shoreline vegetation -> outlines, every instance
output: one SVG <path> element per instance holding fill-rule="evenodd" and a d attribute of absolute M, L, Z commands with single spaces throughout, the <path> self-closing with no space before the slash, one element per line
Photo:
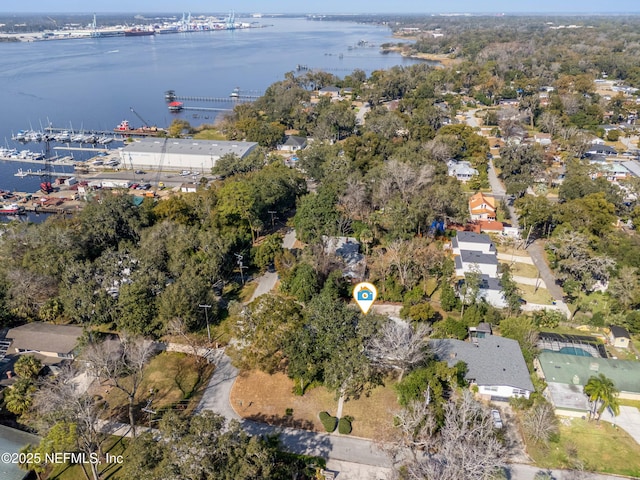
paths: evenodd
<path fill-rule="evenodd" d="M 460 62 L 460 59 L 452 58 L 445 54 L 433 54 L 417 52 L 412 52 L 408 45 L 404 44 L 387 46 L 382 48 L 383 53 L 396 52 L 404 57 L 414 59 L 424 60 L 438 63 L 437 68 L 448 68 L 455 64 Z"/>

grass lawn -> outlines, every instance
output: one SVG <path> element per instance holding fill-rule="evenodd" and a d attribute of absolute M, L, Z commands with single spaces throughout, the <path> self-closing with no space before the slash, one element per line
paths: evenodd
<path fill-rule="evenodd" d="M 47 478 L 50 480 L 76 480 L 85 478 L 81 465 L 58 464 L 52 470 L 50 474 Z M 115 456 L 123 455 L 128 445 L 129 439 L 120 437 L 113 436 L 108 438 L 103 446 L 103 452 Z M 117 474 L 122 467 L 115 462 L 107 464 L 106 463 L 99 465 L 99 471 L 103 480 L 114 480 L 122 477 Z M 91 478 L 90 465 L 86 464 L 85 469 Z"/>
<path fill-rule="evenodd" d="M 625 432 L 606 422 L 597 423 L 579 419 L 563 419 L 560 428 L 560 438 L 558 443 L 550 443 L 548 448 L 539 447 L 535 445 L 528 445 L 528 452 L 535 461 L 537 466 L 544 468 L 572 468 L 577 462 L 582 462 L 588 470 L 606 473 L 612 473 L 636 477 L 640 475 L 640 446 Z"/>
<path fill-rule="evenodd" d="M 189 412 L 195 409 L 213 371 L 214 367 L 205 363 L 197 364 L 195 357 L 183 353 L 171 352 L 162 352 L 153 358 L 145 368 L 143 380 L 137 394 L 137 415 L 140 420 L 148 421 L 148 416 L 140 411 L 146 404 L 151 388 L 155 391 L 151 408 L 159 412 L 165 409 L 180 405 L 180 409 Z M 103 385 L 92 393 L 101 395 L 107 403 L 109 407 L 106 413 L 107 418 L 117 418 L 121 421 L 128 423 L 128 403 L 126 395 L 117 388 Z"/>
<path fill-rule="evenodd" d="M 538 288 L 538 290 L 534 292 L 535 288 L 534 286 L 529 285 L 517 284 L 518 288 L 521 292 L 521 297 L 530 303 L 539 304 L 545 304 L 550 305 L 553 301 L 553 297 L 549 293 L 547 289 L 543 288 Z"/>
<path fill-rule="evenodd" d="M 538 274 L 538 269 L 533 265 L 528 264 L 524 263 L 514 262 L 507 262 L 501 261 L 500 263 L 509 265 L 510 271 L 513 276 L 518 276 L 530 278 L 537 278 Z"/>
<path fill-rule="evenodd" d="M 311 388 L 302 396 L 293 395 L 293 381 L 281 372 L 271 375 L 258 371 L 241 372 L 234 385 L 230 397 L 232 407 L 243 417 L 273 424 L 302 428 L 319 432 L 325 432 L 318 418 L 319 412 L 326 411 L 333 415 L 336 413 L 338 402 L 335 394 L 322 387 Z M 396 395 L 391 387 L 377 387 L 367 396 L 345 402 L 343 409 L 343 416 L 349 415 L 354 417 L 352 435 L 373 438 L 380 430 L 392 427 L 392 420 L 390 412 L 399 408 Z M 292 414 L 287 416 L 287 409 L 292 409 Z"/>
<path fill-rule="evenodd" d="M 193 135 L 193 139 L 212 140 L 226 140 L 226 137 L 216 129 L 205 129 L 200 131 Z"/>

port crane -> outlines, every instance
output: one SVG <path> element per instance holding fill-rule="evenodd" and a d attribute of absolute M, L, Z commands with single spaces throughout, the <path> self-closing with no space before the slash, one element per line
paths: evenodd
<path fill-rule="evenodd" d="M 135 114 L 138 119 L 142 122 L 143 126 L 143 127 L 150 128 L 150 124 L 135 111 L 133 107 L 130 107 L 130 111 L 134 114 Z"/>

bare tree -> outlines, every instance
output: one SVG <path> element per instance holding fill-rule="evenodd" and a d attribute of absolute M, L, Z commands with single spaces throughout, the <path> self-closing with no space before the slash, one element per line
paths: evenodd
<path fill-rule="evenodd" d="M 47 377 L 34 397 L 33 410 L 36 414 L 36 428 L 44 436 L 54 425 L 62 423 L 75 426 L 75 439 L 79 451 L 85 454 L 87 459 L 92 459 L 89 463 L 93 479 L 99 480 L 98 463 L 93 458 L 97 455 L 100 459 L 103 455 L 102 446 L 109 435 L 101 430 L 101 417 L 106 408 L 106 404 L 98 402 L 94 397 L 80 391 L 73 379 L 77 372 L 71 369 L 65 369 L 57 377 Z M 87 480 L 91 480 L 82 464 L 83 470 Z"/>
<path fill-rule="evenodd" d="M 498 469 L 505 466 L 505 448 L 496 437 L 490 412 L 474 399 L 469 391 L 465 391 L 459 402 L 449 401 L 445 407 L 445 420 L 438 439 L 435 443 L 439 448 L 438 453 L 425 455 L 417 458 L 408 468 L 410 478 L 420 479 L 457 480 L 461 479 L 470 480 L 485 480 L 493 477 Z"/>
<path fill-rule="evenodd" d="M 414 328 L 411 324 L 400 321 L 388 320 L 381 329 L 379 334 L 372 338 L 368 345 L 366 353 L 374 365 L 384 370 L 399 370 L 399 380 L 401 380 L 405 372 L 423 362 L 427 355 L 425 339 L 429 332 L 429 327 L 423 323 Z"/>
<path fill-rule="evenodd" d="M 528 436 L 532 438 L 535 442 L 547 445 L 550 437 L 558 432 L 558 424 L 552 406 L 546 402 L 539 402 L 526 412 L 523 419 L 523 427 Z"/>
<path fill-rule="evenodd" d="M 105 341 L 101 343 L 91 343 L 87 349 L 86 358 L 92 364 L 95 374 L 102 380 L 120 390 L 127 395 L 129 419 L 134 439 L 136 435 L 134 412 L 135 398 L 143 378 L 143 368 L 154 352 L 153 342 L 141 337 L 122 337 L 117 341 Z"/>
<path fill-rule="evenodd" d="M 395 414 L 394 419 L 394 423 L 400 435 L 399 442 L 395 442 L 401 447 L 408 448 L 413 452 L 415 458 L 417 450 L 427 451 L 434 447 L 437 440 L 436 434 L 437 426 L 435 415 L 432 407 L 427 400 L 428 393 L 425 392 L 425 401 L 413 401 L 405 408 Z"/>

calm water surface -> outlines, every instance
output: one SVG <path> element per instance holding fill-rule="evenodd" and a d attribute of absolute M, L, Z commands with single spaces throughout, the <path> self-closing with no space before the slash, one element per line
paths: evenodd
<path fill-rule="evenodd" d="M 241 30 L 159 35 L 151 37 L 125 37 L 7 44 L 0 42 L 0 100 L 3 112 L 0 116 L 0 141 L 3 145 L 40 151 L 44 146 L 32 144 L 21 146 L 13 144 L 10 135 L 18 130 L 32 127 L 38 129 L 49 122 L 61 128 L 110 130 L 125 118 L 137 127 L 142 123 L 130 110 L 132 106 L 150 125 L 167 126 L 174 117 L 167 111 L 163 92 L 172 88 L 179 95 L 227 97 L 236 86 L 248 94 L 260 94 L 275 81 L 282 80 L 286 72 L 293 71 L 298 64 L 323 69 L 342 77 L 359 67 L 369 74 L 374 70 L 413 64 L 416 60 L 406 59 L 396 54 L 380 54 L 379 45 L 393 40 L 387 28 L 355 23 L 310 21 L 302 19 L 260 19 L 261 28 Z M 38 177 L 20 179 L 12 175 L 23 165 L 0 161 L 0 189 L 23 190 L 38 189 Z M 193 112 L 182 112 L 181 116 L 195 124 L 213 120 L 215 113 L 197 112 L 198 119 L 193 118 Z M 198 104 L 207 107 L 231 108 L 232 104 L 226 102 L 218 104 Z M 373 47 L 358 47 L 362 39 Z M 185 105 L 197 105 L 185 100 Z"/>

